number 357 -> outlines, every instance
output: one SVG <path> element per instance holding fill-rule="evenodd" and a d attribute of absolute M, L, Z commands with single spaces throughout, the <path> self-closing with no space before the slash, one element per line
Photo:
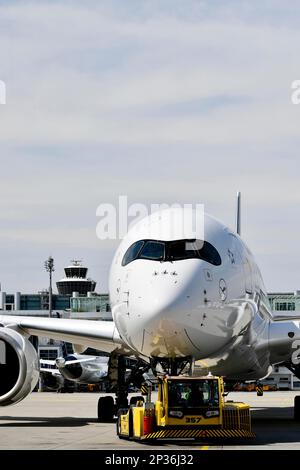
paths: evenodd
<path fill-rule="evenodd" d="M 187 417 L 186 419 L 186 423 L 191 423 L 196 424 L 200 422 L 201 418 L 199 417 Z"/>

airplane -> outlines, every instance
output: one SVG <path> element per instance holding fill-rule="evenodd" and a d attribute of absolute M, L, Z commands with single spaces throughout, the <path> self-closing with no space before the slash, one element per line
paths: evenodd
<path fill-rule="evenodd" d="M 18 402 L 27 396 L 34 387 L 39 376 L 39 366 L 36 352 L 28 339 L 29 335 L 41 336 L 73 343 L 74 351 L 80 354 L 89 346 L 110 353 L 108 368 L 108 379 L 116 396 L 115 402 L 112 396 L 100 397 L 98 404 L 98 419 L 103 420 L 111 419 L 118 408 L 128 406 L 128 390 L 131 383 L 137 385 L 142 383 L 146 372 L 178 374 L 186 370 L 190 373 L 222 375 L 228 381 L 258 380 L 267 376 L 275 364 L 284 364 L 299 377 L 300 316 L 277 316 L 271 310 L 261 274 L 252 254 L 240 236 L 241 226 L 240 195 L 238 195 L 236 230 L 232 230 L 217 219 L 206 213 L 198 233 L 187 232 L 184 222 L 187 209 L 183 207 L 165 209 L 152 213 L 134 225 L 120 243 L 112 262 L 109 279 L 109 291 L 113 321 L 100 321 L 12 316 L 0 315 L 0 405 L 5 406 Z M 137 358 L 126 379 L 127 357 Z M 295 399 L 295 416 L 300 417 L 300 402 Z"/>
<path fill-rule="evenodd" d="M 55 390 L 60 390 L 64 388 L 64 379 L 70 382 L 81 384 L 98 384 L 108 378 L 108 365 L 109 357 L 101 355 L 79 354 L 74 353 L 63 357 L 58 357 L 54 360 L 40 359 L 40 373 L 42 373 L 45 380 L 46 387 Z M 130 371 L 127 367 L 125 379 L 130 376 Z M 132 367 L 134 360 L 127 361 L 129 365 L 128 367 Z M 147 375 L 147 379 L 151 380 L 152 376 Z M 131 387 L 131 391 L 135 391 L 135 389 Z M 53 376 L 53 379 L 49 378 L 49 376 Z"/>
<path fill-rule="evenodd" d="M 64 379 L 79 384 L 97 384 L 104 380 L 107 376 L 108 370 L 108 357 L 102 356 L 96 356 L 84 354 L 85 355 L 74 354 L 70 354 L 64 357 L 58 357 L 54 360 L 40 359 L 40 372 L 42 372 L 44 376 L 46 384 L 49 388 L 57 389 L 59 390 L 63 388 L 64 384 Z M 49 380 L 49 374 L 51 374 L 57 380 Z"/>

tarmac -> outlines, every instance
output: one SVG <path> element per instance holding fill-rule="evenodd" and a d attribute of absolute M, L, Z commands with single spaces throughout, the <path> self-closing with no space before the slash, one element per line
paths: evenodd
<path fill-rule="evenodd" d="M 116 423 L 99 423 L 96 417 L 97 402 L 100 395 L 96 393 L 33 393 L 23 401 L 13 406 L 0 408 L 0 449 L 13 450 L 69 450 L 80 449 L 132 450 L 136 449 L 143 450 L 164 450 L 175 449 L 184 451 L 189 450 L 201 450 L 205 451 L 235 449 L 285 450 L 300 449 L 300 423 L 293 420 L 293 405 L 296 392 L 288 391 L 278 391 L 276 392 L 265 392 L 263 397 L 258 397 L 255 392 L 240 392 L 230 393 L 227 399 L 248 403 L 251 407 L 252 423 L 252 429 L 256 434 L 256 438 L 248 440 L 232 441 L 225 440 L 216 442 L 187 440 L 177 441 L 158 441 L 151 444 L 122 440 L 116 436 Z"/>

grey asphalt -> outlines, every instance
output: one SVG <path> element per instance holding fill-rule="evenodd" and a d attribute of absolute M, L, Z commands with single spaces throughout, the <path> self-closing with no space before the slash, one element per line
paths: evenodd
<path fill-rule="evenodd" d="M 294 396 L 298 393 L 285 391 L 287 392 L 265 392 L 264 397 L 258 397 L 252 392 L 245 392 L 231 393 L 227 398 L 236 401 L 242 401 L 250 404 L 252 412 L 252 428 L 256 435 L 255 439 L 248 441 L 197 442 L 188 440 L 173 442 L 160 441 L 154 444 L 145 444 L 120 440 L 116 435 L 116 428 L 115 423 L 99 423 L 96 418 L 97 403 L 99 395 L 95 393 L 58 394 L 54 393 L 33 393 L 19 404 L 8 407 L 0 408 L 0 449 L 107 449 L 162 449 L 200 450 L 207 451 L 225 449 L 262 449 L 266 450 L 281 449 L 300 449 L 300 422 L 293 421 L 293 408 Z"/>

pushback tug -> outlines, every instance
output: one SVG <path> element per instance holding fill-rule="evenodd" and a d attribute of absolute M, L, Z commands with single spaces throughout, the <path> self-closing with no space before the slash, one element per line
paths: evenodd
<path fill-rule="evenodd" d="M 117 422 L 117 433 L 119 438 L 136 440 L 153 439 L 192 438 L 196 439 L 209 438 L 250 438 L 256 436 L 251 430 L 250 408 L 247 404 L 230 401 L 224 402 L 224 383 L 221 377 L 210 375 L 196 378 L 175 376 L 166 376 L 158 379 L 158 398 L 156 402 L 151 401 L 151 386 L 145 403 L 142 398 L 128 408 L 119 410 Z"/>

